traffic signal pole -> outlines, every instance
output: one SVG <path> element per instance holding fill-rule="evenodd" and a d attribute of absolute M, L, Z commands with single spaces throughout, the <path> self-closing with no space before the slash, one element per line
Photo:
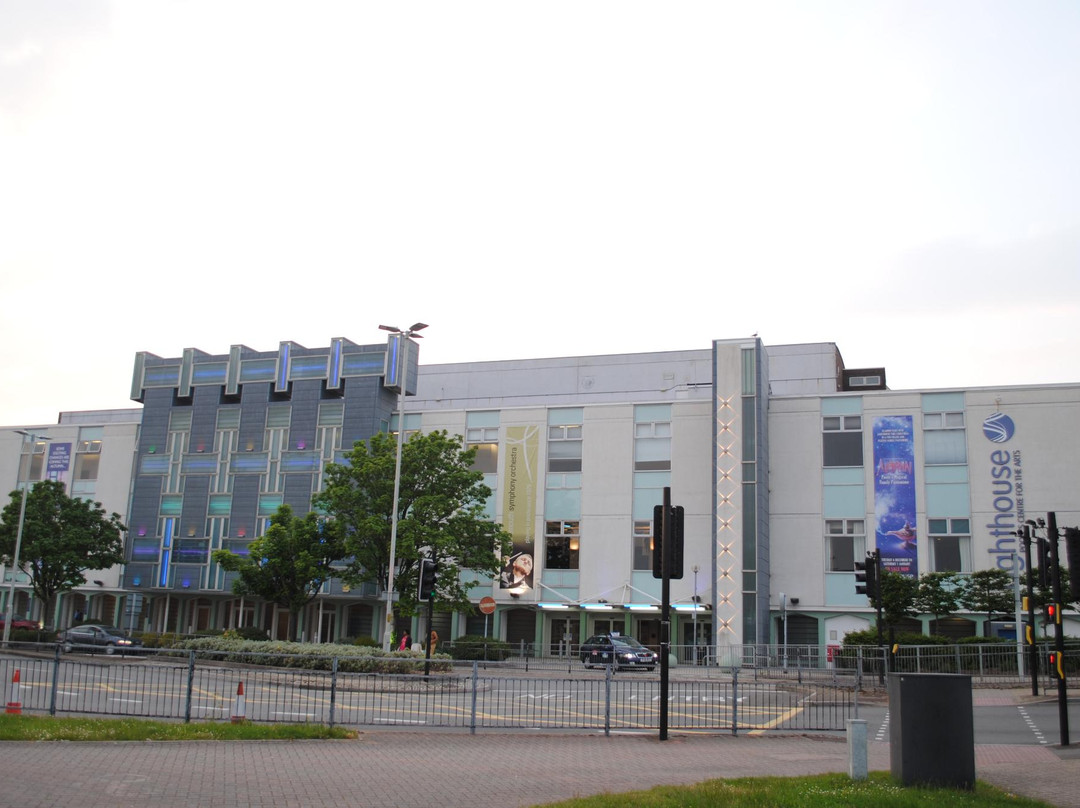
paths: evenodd
<path fill-rule="evenodd" d="M 1054 621 L 1055 643 L 1055 663 L 1053 672 L 1057 682 L 1059 713 L 1059 727 L 1062 746 L 1070 746 L 1067 701 L 1067 686 L 1064 665 L 1064 639 L 1061 618 L 1062 595 L 1060 569 L 1060 556 L 1058 546 L 1058 532 L 1055 512 L 1048 512 L 1047 517 L 1047 534 L 1052 571 L 1052 594 L 1055 607 Z"/>
<path fill-rule="evenodd" d="M 662 581 L 661 630 L 660 645 L 661 649 L 660 672 L 659 740 L 663 741 L 668 739 L 668 712 L 670 633 L 670 579 L 672 554 L 671 505 L 671 488 L 666 486 L 663 490 L 663 507 L 661 525 L 661 575 Z"/>

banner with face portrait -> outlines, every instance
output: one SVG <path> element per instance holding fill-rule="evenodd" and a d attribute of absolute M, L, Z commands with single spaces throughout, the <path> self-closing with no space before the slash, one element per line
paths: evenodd
<path fill-rule="evenodd" d="M 538 487 L 540 472 L 537 466 L 539 450 L 540 426 L 509 426 L 506 431 L 506 456 L 502 482 L 502 522 L 514 541 L 512 553 L 503 559 L 503 567 L 500 577 L 500 588 L 519 594 L 534 588 L 535 539 Z"/>
<path fill-rule="evenodd" d="M 876 417 L 873 426 L 875 520 L 876 544 L 881 554 L 882 570 L 903 574 L 914 578 L 918 576 L 916 529 L 916 498 L 914 468 L 913 420 L 911 416 Z"/>

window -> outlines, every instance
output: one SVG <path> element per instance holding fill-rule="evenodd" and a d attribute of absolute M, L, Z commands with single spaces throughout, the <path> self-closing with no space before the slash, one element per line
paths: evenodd
<path fill-rule="evenodd" d="M 928 530 L 931 554 L 931 564 L 934 571 L 971 572 L 970 549 L 970 518 L 936 518 L 928 520 Z"/>
<path fill-rule="evenodd" d="M 579 568 L 579 550 L 580 546 L 579 527 L 579 521 L 547 521 L 546 526 L 545 543 L 546 547 L 545 568 L 552 569 L 575 570 Z"/>
<path fill-rule="evenodd" d="M 927 465 L 958 464 L 966 464 L 966 438 L 964 412 L 960 411 L 950 412 L 928 412 L 923 415 L 924 445 Z"/>
<path fill-rule="evenodd" d="M 669 470 L 671 466 L 671 426 L 670 422 L 635 423 L 635 443 L 634 466 L 635 471 L 658 470 Z"/>
<path fill-rule="evenodd" d="M 653 532 L 653 525 L 651 521 L 643 520 L 635 520 L 633 527 L 633 570 L 652 571 Z"/>
<path fill-rule="evenodd" d="M 829 571 L 854 571 L 854 564 L 856 560 L 862 561 L 865 555 L 865 522 L 860 519 L 831 519 L 825 521 L 826 549 Z"/>
<path fill-rule="evenodd" d="M 37 481 L 41 479 L 45 454 L 45 442 L 35 442 L 31 452 L 24 443 L 20 460 L 20 465 L 18 479 L 19 485 L 27 481 Z"/>
<path fill-rule="evenodd" d="M 582 426 L 578 425 L 553 425 L 548 427 L 548 472 L 580 472 L 582 467 Z"/>
<path fill-rule="evenodd" d="M 487 474 L 493 474 L 497 472 L 499 428 L 496 424 L 495 426 L 473 426 L 466 429 L 465 441 L 468 449 L 476 449 L 476 456 L 472 469 Z"/>
<path fill-rule="evenodd" d="M 843 416 L 823 416 L 823 466 L 828 467 L 863 466 L 862 420 L 860 415 L 845 415 Z"/>

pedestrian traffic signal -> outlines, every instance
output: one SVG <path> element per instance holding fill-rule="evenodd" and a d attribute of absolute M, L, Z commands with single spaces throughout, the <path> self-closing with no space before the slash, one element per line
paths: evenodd
<path fill-rule="evenodd" d="M 669 542 L 663 531 L 663 505 L 655 505 L 654 510 L 652 558 L 653 578 L 663 578 L 663 555 L 666 546 L 670 551 L 668 557 L 668 579 L 679 579 L 683 577 L 684 510 L 683 506 L 670 507 L 668 525 L 671 534 Z"/>
<path fill-rule="evenodd" d="M 1069 573 L 1071 596 L 1073 600 L 1080 599 L 1080 528 L 1074 527 L 1064 528 L 1064 538 L 1067 554 L 1067 566 Z"/>
<path fill-rule="evenodd" d="M 856 576 L 856 594 L 865 595 L 875 603 L 877 598 L 879 589 L 877 557 L 874 553 L 867 553 L 865 562 L 855 562 Z"/>
<path fill-rule="evenodd" d="M 436 566 L 434 561 L 427 558 L 422 558 L 420 564 L 418 595 L 418 601 L 427 601 L 431 600 L 436 584 Z"/>
<path fill-rule="evenodd" d="M 1051 624 L 1056 623 L 1060 623 L 1061 619 L 1060 610 L 1058 604 L 1054 603 L 1051 603 L 1046 605 L 1046 622 Z"/>
<path fill-rule="evenodd" d="M 1063 655 L 1059 652 L 1055 651 L 1051 651 L 1048 657 L 1050 669 L 1057 673 L 1058 677 L 1063 680 L 1065 679 L 1063 661 Z"/>

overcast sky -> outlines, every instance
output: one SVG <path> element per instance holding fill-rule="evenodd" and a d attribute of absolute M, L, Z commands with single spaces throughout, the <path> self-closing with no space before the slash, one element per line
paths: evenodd
<path fill-rule="evenodd" d="M 892 389 L 1080 381 L 1080 5 L 1072 0 L 1041 2 L 551 2 L 215 2 L 3 0 L 0 7 L 0 335 L 3 339 L 0 425 L 48 424 L 63 410 L 126 407 L 136 351 L 176 357 L 189 346 L 220 355 L 236 343 L 273 351 L 283 339 L 318 348 L 339 335 L 360 343 L 383 341 L 377 325 L 428 322 L 422 363 L 703 348 L 713 339 L 760 335 L 766 344 L 835 341 L 849 367 L 885 365 Z"/>

